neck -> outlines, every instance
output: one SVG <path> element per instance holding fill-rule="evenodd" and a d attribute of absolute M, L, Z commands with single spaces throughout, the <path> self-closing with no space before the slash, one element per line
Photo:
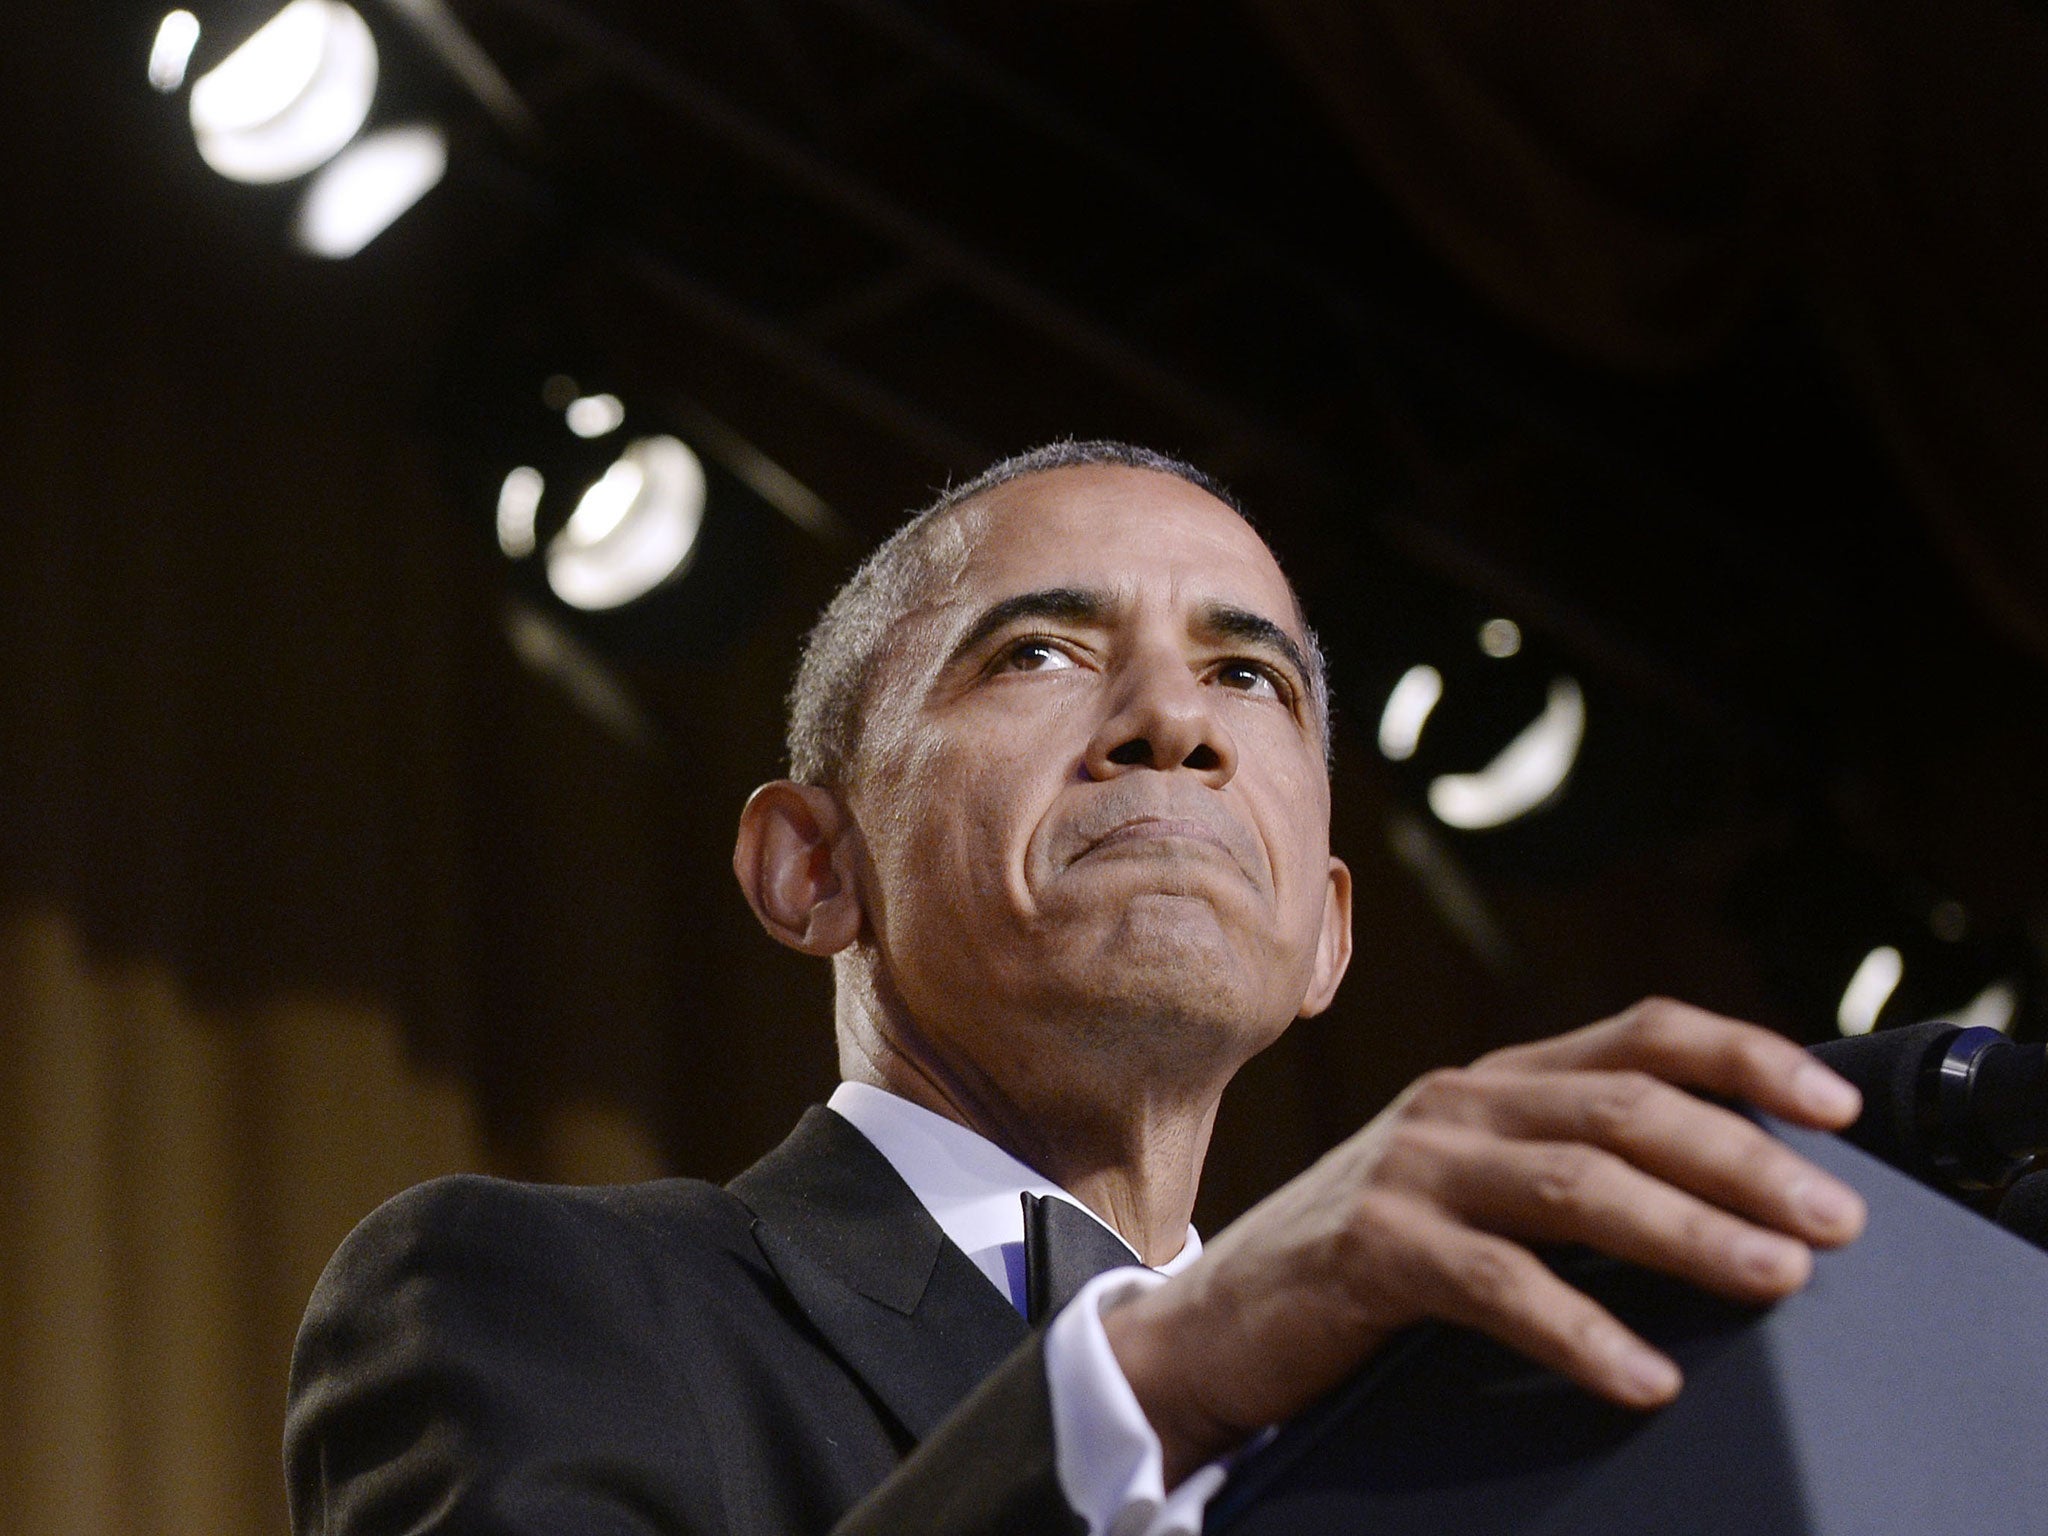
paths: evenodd
<path fill-rule="evenodd" d="M 926 1036 L 912 1028 L 884 1027 L 870 1009 L 848 1006 L 842 990 L 839 1025 L 841 1075 L 884 1089 L 973 1130 L 1059 1185 L 1114 1228 L 1148 1265 L 1165 1264 L 1183 1247 L 1226 1071 L 1215 1082 L 1187 1081 L 1183 1070 L 1166 1079 L 1138 1063 L 1093 1062 L 1082 1051 L 1035 1052 L 1027 1067 L 993 1073 L 929 1049 Z M 1058 1075 L 1044 1073 L 1050 1056 Z"/>

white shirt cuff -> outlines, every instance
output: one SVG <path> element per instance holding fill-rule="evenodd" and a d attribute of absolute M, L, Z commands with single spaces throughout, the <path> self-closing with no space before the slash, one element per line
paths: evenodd
<path fill-rule="evenodd" d="M 1107 1307 L 1135 1293 L 1166 1282 L 1167 1277 L 1139 1267 L 1123 1267 L 1094 1277 L 1048 1328 L 1044 1349 L 1050 1391 L 1056 1471 L 1063 1494 L 1094 1536 L 1199 1536 L 1206 1504 L 1225 1480 L 1226 1466 L 1218 1461 L 1198 1469 L 1169 1493 L 1163 1486 L 1163 1447 L 1133 1393 L 1108 1342 L 1100 1317 Z"/>

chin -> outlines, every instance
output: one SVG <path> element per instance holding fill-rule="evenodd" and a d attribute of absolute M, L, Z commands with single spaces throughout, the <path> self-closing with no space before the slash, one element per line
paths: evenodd
<path fill-rule="evenodd" d="M 1066 1009 L 1088 1015 L 1104 1033 L 1164 1044 L 1173 1056 L 1191 1061 L 1216 1054 L 1242 1061 L 1276 1039 L 1294 1015 L 1274 1007 L 1271 977 L 1249 975 L 1243 957 L 1227 943 L 1213 922 L 1125 922 L 1111 941 L 1092 953 L 1079 974 L 1071 965 L 1048 968 L 1045 979 L 1058 989 Z"/>
<path fill-rule="evenodd" d="M 1165 891 L 1148 881 L 1148 889 L 1089 892 L 1090 900 L 1046 913 L 1028 948 L 1016 955 L 1018 979 L 1036 995 L 1040 1013 L 1058 1013 L 1105 1033 L 1117 1033 L 1125 1021 L 1152 1038 L 1180 1039 L 1185 1050 L 1203 1038 L 1242 1058 L 1264 1047 L 1293 1020 L 1307 975 L 1279 974 L 1287 947 L 1271 927 L 1270 915 L 1245 902 L 1241 892 L 1195 884 L 1185 891 Z"/>

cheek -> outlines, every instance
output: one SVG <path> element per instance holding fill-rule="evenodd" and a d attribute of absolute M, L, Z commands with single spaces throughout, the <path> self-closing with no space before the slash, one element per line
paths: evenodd
<path fill-rule="evenodd" d="M 973 743 L 928 728 L 906 732 L 897 764 L 876 796 L 876 853 L 892 911 L 908 920 L 950 926 L 956 944 L 964 932 L 986 927 L 995 914 L 1029 905 L 1022 874 L 1033 824 L 1030 789 L 1009 764 L 995 763 Z"/>
<path fill-rule="evenodd" d="M 1329 783 L 1318 764 L 1309 769 L 1281 774 L 1273 780 L 1265 825 L 1270 835 L 1268 846 L 1274 862 L 1273 874 L 1279 899 L 1293 919 L 1319 929 L 1328 876 Z"/>

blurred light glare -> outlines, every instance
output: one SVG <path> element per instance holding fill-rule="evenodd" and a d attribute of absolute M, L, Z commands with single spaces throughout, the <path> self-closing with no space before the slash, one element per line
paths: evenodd
<path fill-rule="evenodd" d="M 578 437 L 588 439 L 600 437 L 618 428 L 624 422 L 625 412 L 622 402 L 615 396 L 607 393 L 584 396 L 572 400 L 565 408 L 567 426 Z"/>
<path fill-rule="evenodd" d="M 532 554 L 536 546 L 535 521 L 545 485 L 543 474 L 530 466 L 519 466 L 509 472 L 502 483 L 497 501 L 496 526 L 499 545 L 507 557 L 517 559 Z"/>
<path fill-rule="evenodd" d="M 586 489 L 565 530 L 571 542 L 585 549 L 593 548 L 611 535 L 624 521 L 645 487 L 646 476 L 637 459 L 630 456 L 616 461 L 597 482 Z"/>
<path fill-rule="evenodd" d="M 2017 986 L 2010 980 L 1992 982 L 1961 1010 L 1950 1015 L 1951 1022 L 1965 1028 L 1984 1027 L 2008 1034 L 2018 1009 L 2019 995 Z"/>
<path fill-rule="evenodd" d="M 1504 659 L 1516 655 L 1522 647 L 1522 635 L 1518 625 L 1513 620 L 1502 617 L 1488 620 L 1481 627 L 1478 634 L 1478 642 L 1482 651 L 1491 658 Z"/>
<path fill-rule="evenodd" d="M 1586 726 L 1583 692 L 1573 678 L 1561 677 L 1551 683 L 1545 710 L 1478 773 L 1440 776 L 1431 782 L 1427 796 L 1430 809 L 1444 824 L 1460 830 L 1483 830 L 1503 825 L 1543 806 L 1562 788 L 1579 754 Z"/>
<path fill-rule="evenodd" d="M 153 43 L 148 66 L 148 80 L 155 89 L 166 94 L 173 93 L 183 84 L 190 58 L 202 30 L 195 14 L 185 10 L 174 10 L 163 17 Z"/>
<path fill-rule="evenodd" d="M 1880 1014 L 1902 979 L 1904 966 L 1901 951 L 1891 946 L 1880 946 L 1867 953 L 1849 980 L 1838 1005 L 1837 1022 L 1839 1032 L 1846 1037 L 1872 1033 Z"/>
<path fill-rule="evenodd" d="M 353 138 L 368 116 L 377 81 L 377 53 L 372 35 L 358 12 L 337 0 L 294 0 L 192 86 L 190 118 L 202 159 L 223 176 L 246 183 L 273 183 L 302 175 L 331 159 Z"/>
<path fill-rule="evenodd" d="M 446 172 L 447 158 L 446 139 L 439 129 L 425 125 L 382 129 L 346 149 L 322 170 L 307 190 L 295 233 L 300 246 L 315 255 L 343 260 L 357 253 L 437 184 Z"/>
<path fill-rule="evenodd" d="M 1423 726 L 1443 694 L 1443 680 L 1436 668 L 1426 664 L 1417 664 L 1403 674 L 1389 695 L 1379 726 L 1378 743 L 1383 756 L 1392 761 L 1405 761 L 1416 752 Z"/>
<path fill-rule="evenodd" d="M 546 551 L 548 585 L 563 602 L 583 610 L 612 609 L 638 598 L 681 572 L 687 563 L 701 526 L 706 494 L 705 472 L 696 454 L 680 440 L 666 435 L 635 440 L 596 483 L 587 488 L 566 525 L 550 542 Z"/>

